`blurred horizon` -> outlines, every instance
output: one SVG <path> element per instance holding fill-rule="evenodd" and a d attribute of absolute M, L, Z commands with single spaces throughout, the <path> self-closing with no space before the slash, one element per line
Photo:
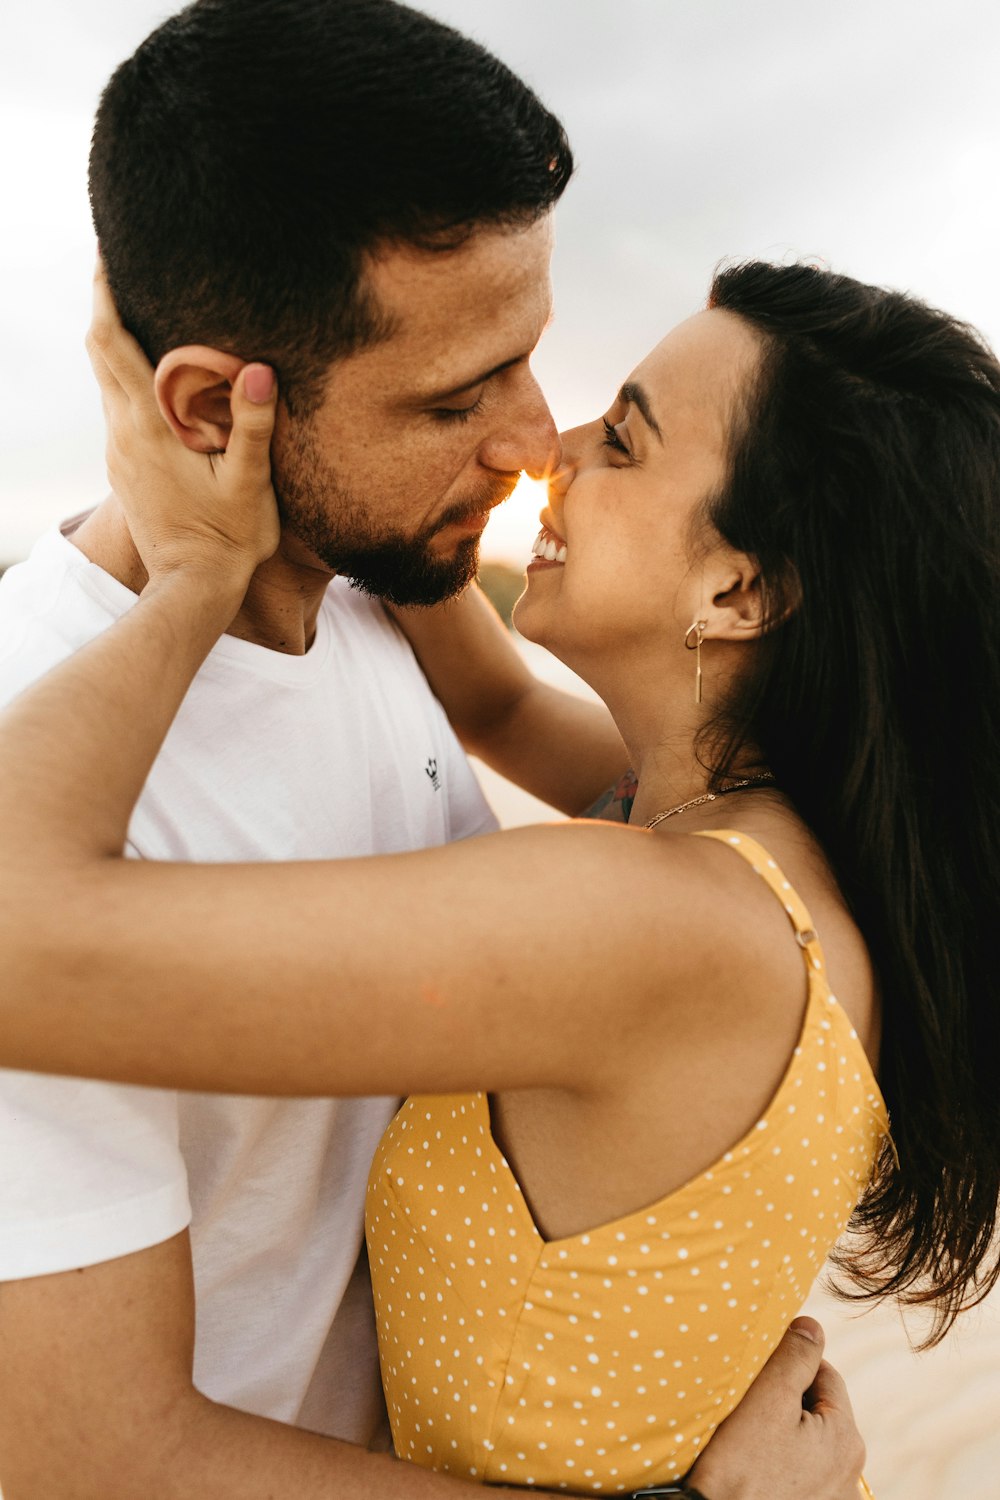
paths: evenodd
<path fill-rule="evenodd" d="M 701 0 L 424 0 L 423 8 L 481 40 L 532 83 L 567 126 L 579 167 L 559 211 L 555 267 L 556 317 L 534 364 L 560 427 L 591 419 L 604 409 L 623 377 L 668 328 L 702 304 L 714 265 L 721 259 L 817 257 L 849 275 L 914 291 L 1000 339 L 1000 293 L 993 265 L 1000 211 L 992 185 L 1000 138 L 995 98 L 1000 10 L 986 0 L 956 0 L 946 9 L 927 0 L 845 0 L 835 8 L 809 0 Z M 0 481 L 0 562 L 17 560 L 43 528 L 96 502 L 105 492 L 100 402 L 83 352 L 94 245 L 86 192 L 86 164 L 93 110 L 109 73 L 174 6 L 149 0 L 39 0 L 4 17 L 6 45 L 0 60 L 0 172 L 9 228 L 2 245 L 3 463 Z M 491 520 L 483 556 L 525 563 L 537 525 L 537 498 L 518 494 Z"/>

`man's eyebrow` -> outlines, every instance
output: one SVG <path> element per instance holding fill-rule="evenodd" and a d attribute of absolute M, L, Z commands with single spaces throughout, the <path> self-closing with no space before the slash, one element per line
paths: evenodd
<path fill-rule="evenodd" d="M 619 399 L 622 403 L 635 405 L 647 424 L 662 444 L 663 439 L 660 427 L 653 414 L 647 393 L 643 387 L 635 382 L 626 382 L 622 387 L 619 393 Z"/>
<path fill-rule="evenodd" d="M 416 404 L 432 406 L 465 394 L 506 370 L 524 361 L 529 355 L 519 354 L 496 365 L 491 368 L 456 386 L 443 390 L 425 393 L 416 398 Z"/>
<path fill-rule="evenodd" d="M 529 359 L 537 346 L 537 342 L 531 348 L 504 361 L 460 384 L 448 389 L 424 394 L 417 398 L 417 405 L 433 405 L 465 394 L 476 387 L 508 369 Z M 554 312 L 550 310 L 541 334 L 545 333 L 554 321 Z"/>

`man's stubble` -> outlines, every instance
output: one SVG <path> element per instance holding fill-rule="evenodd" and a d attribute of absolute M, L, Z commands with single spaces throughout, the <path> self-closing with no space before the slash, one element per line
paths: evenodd
<path fill-rule="evenodd" d="M 289 426 L 280 454 L 275 453 L 273 481 L 282 525 L 329 569 L 348 578 L 354 588 L 398 606 L 434 605 L 460 594 L 476 577 L 479 561 L 479 534 L 460 541 L 451 555 L 439 556 L 430 547 L 435 536 L 448 525 L 481 516 L 510 495 L 517 475 L 485 480 L 475 493 L 452 505 L 429 526 L 415 533 L 377 526 L 377 501 L 365 504 L 322 457 L 308 419 L 299 419 Z"/>

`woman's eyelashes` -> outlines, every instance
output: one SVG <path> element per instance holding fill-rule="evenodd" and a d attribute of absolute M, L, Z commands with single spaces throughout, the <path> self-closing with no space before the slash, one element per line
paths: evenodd
<path fill-rule="evenodd" d="M 605 417 L 603 423 L 605 436 L 604 441 L 605 446 L 625 456 L 631 460 L 634 456 L 630 450 L 621 438 L 616 427 Z"/>

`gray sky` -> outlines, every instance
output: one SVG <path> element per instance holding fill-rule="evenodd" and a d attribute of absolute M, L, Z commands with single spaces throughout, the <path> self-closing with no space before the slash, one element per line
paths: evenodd
<path fill-rule="evenodd" d="M 840 0 L 834 5 L 807 0 L 424 0 L 423 8 L 480 39 L 531 82 L 568 128 L 580 168 L 560 209 L 555 281 L 557 318 L 536 357 L 536 367 L 562 426 L 593 417 L 658 336 L 702 302 L 714 263 L 729 256 L 814 257 L 864 279 L 909 289 L 963 316 L 1000 342 L 1000 288 L 994 268 L 1000 243 L 997 166 L 1000 155 L 1000 6 L 986 0 Z M 20 556 L 43 526 L 98 499 L 104 488 L 100 409 L 82 349 L 93 247 L 85 187 L 90 123 L 99 93 L 111 70 L 175 6 L 139 0 L 35 0 L 6 10 L 0 66 L 0 175 L 7 228 L 0 242 L 3 430 L 0 469 L 0 560 Z M 512 504 L 491 523 L 486 550 L 524 558 L 534 532 L 535 500 Z"/>

